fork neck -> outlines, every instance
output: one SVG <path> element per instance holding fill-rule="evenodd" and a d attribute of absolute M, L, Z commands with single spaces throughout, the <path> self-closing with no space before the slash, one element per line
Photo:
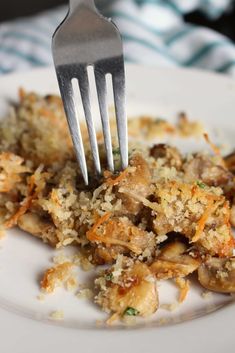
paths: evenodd
<path fill-rule="evenodd" d="M 95 1 L 93 0 L 70 0 L 69 3 L 69 12 L 73 12 L 74 10 L 80 6 L 84 6 L 90 8 L 94 10 L 96 10 Z"/>

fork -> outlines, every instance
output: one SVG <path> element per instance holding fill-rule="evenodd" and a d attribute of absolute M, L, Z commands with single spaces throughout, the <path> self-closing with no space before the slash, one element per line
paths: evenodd
<path fill-rule="evenodd" d="M 128 165 L 128 152 L 127 121 L 125 109 L 125 78 L 123 52 L 121 37 L 117 28 L 110 20 L 103 17 L 98 11 L 93 0 L 70 0 L 69 9 L 67 16 L 54 33 L 52 43 L 52 50 L 55 68 L 65 112 L 67 119 L 76 155 L 85 184 L 88 185 L 88 173 L 82 137 L 76 109 L 76 105 L 72 82 L 73 79 L 77 79 L 80 91 L 90 143 L 92 155 L 96 172 L 101 175 L 101 166 L 94 122 L 92 117 L 90 95 L 90 87 L 87 70 L 89 66 L 93 66 L 95 79 L 106 152 L 108 169 L 114 173 L 114 167 L 107 98 L 107 90 L 106 75 L 111 73 L 112 79 L 114 102 L 116 116 L 121 165 L 124 170 Z"/>

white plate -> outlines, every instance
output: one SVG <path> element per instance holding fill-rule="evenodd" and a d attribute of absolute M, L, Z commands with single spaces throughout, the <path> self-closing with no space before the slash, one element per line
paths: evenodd
<path fill-rule="evenodd" d="M 235 307 L 230 296 L 213 294 L 210 300 L 202 299 L 201 294 L 203 290 L 194 284 L 187 300 L 173 314 L 161 309 L 151 319 L 138 321 L 137 327 L 126 328 L 119 326 L 115 328 L 96 327 L 96 320 L 105 316 L 91 303 L 78 299 L 72 294 L 60 289 L 42 303 L 36 299 L 39 292 L 39 279 L 44 269 L 51 265 L 51 259 L 55 252 L 41 242 L 18 230 L 8 231 L 6 239 L 1 241 L 0 262 L 0 352 L 7 353 L 31 353 L 52 352 L 63 353 L 67 351 L 114 353 L 146 352 L 151 353 L 158 351 L 166 352 L 195 353 L 201 352 L 214 353 L 223 351 L 227 353 L 235 351 L 234 327 Z M 235 81 L 229 78 L 212 74 L 186 70 L 145 68 L 131 65 L 127 67 L 127 106 L 129 115 L 149 114 L 174 119 L 178 112 L 186 111 L 191 118 L 202 120 L 216 139 L 234 145 L 235 123 Z M 16 99 L 19 86 L 42 93 L 50 93 L 58 91 L 53 69 L 41 69 L 31 72 L 2 77 L 0 81 L 0 116 L 6 112 L 9 101 Z M 175 300 L 177 291 L 172 284 L 160 284 L 160 297 L 162 303 L 169 303 Z M 65 318 L 61 323 L 48 319 L 49 313 L 55 310 L 64 310 Z M 192 141 L 184 140 L 183 149 L 189 150 L 193 146 Z M 79 273 L 79 282 L 85 281 L 86 274 Z M 158 326 L 163 320 L 167 321 L 167 325 Z M 178 143 L 177 139 L 171 143 Z"/>

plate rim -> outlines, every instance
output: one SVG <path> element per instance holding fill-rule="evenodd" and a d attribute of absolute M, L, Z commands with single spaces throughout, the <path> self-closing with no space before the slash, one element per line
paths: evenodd
<path fill-rule="evenodd" d="M 111 329 L 102 331 L 98 328 L 94 331 L 84 329 L 83 330 L 49 325 L 27 318 L 18 315 L 0 308 L 0 327 L 6 333 L 2 339 L 1 346 L 5 348 L 4 353 L 13 352 L 12 348 L 15 345 L 14 353 L 26 353 L 32 350 L 36 353 L 42 351 L 42 343 L 47 345 L 51 344 L 53 347 L 58 349 L 58 353 L 63 352 L 66 347 L 66 339 L 71 340 L 74 349 L 80 343 L 84 352 L 94 352 L 97 347 L 97 342 L 101 336 L 105 337 L 105 342 L 102 342 L 102 352 L 110 352 L 110 344 L 116 343 L 112 349 L 112 353 L 120 352 L 124 347 L 126 353 L 133 352 L 133 346 L 129 348 L 128 344 L 131 340 L 135 341 L 135 352 L 143 352 L 143 344 L 146 344 L 148 353 L 156 352 L 155 351 L 160 342 L 166 353 L 170 348 L 171 342 L 183 332 L 187 335 L 190 330 L 197 333 L 201 340 L 197 342 L 196 352 L 202 343 L 209 342 L 205 328 L 209 326 L 213 333 L 213 338 L 218 337 L 223 331 L 224 339 L 228 339 L 228 344 L 233 343 L 231 340 L 234 336 L 232 323 L 234 319 L 235 309 L 235 305 L 229 305 L 221 309 L 208 315 L 190 321 L 190 326 L 188 321 L 172 326 L 167 326 L 156 328 L 122 330 Z M 198 79 L 203 76 L 209 79 L 219 80 L 225 84 L 230 83 L 235 84 L 235 79 L 226 75 L 197 69 L 173 67 L 167 68 L 148 66 L 143 66 L 135 64 L 127 64 L 128 70 L 145 70 L 149 72 L 176 72 L 179 74 L 197 76 Z M 53 67 L 44 67 L 8 74 L 0 77 L 0 85 L 4 84 L 4 81 L 14 81 L 24 76 L 41 75 L 46 75 L 50 73 L 51 77 L 55 75 Z M 175 352 L 188 353 L 188 344 L 195 344 L 195 338 L 189 336 L 175 345 Z M 18 331 L 11 348 L 6 345 L 9 343 L 7 335 L 12 329 L 13 325 Z M 16 344 L 22 343 L 22 339 L 29 330 L 31 337 L 30 341 L 25 340 L 22 347 Z M 35 347 L 35 341 L 44 333 L 46 341 L 39 344 Z M 232 352 L 232 347 L 229 346 L 225 353 Z M 227 320 L 231 324 L 224 329 Z M 89 339 L 88 335 L 93 335 L 93 339 Z M 1 319 L 5 314 L 4 324 Z M 89 341 L 89 348 L 87 345 L 86 339 Z M 156 341 L 156 346 L 151 344 Z M 194 346 L 190 352 L 194 352 Z M 143 334 L 139 335 L 141 329 Z M 110 335 L 110 331 L 115 334 Z"/>

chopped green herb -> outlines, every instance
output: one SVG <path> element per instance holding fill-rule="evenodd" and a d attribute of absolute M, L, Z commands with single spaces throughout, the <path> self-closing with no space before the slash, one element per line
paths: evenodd
<path fill-rule="evenodd" d="M 118 147 L 114 149 L 113 150 L 113 154 L 114 156 L 119 155 L 120 155 L 120 148 Z"/>
<path fill-rule="evenodd" d="M 162 118 L 156 118 L 155 121 L 156 124 L 158 124 L 166 122 L 166 120 Z"/>
<path fill-rule="evenodd" d="M 136 309 L 131 307 L 127 307 L 123 314 L 124 315 L 133 316 L 137 316 L 139 313 L 140 312 Z"/>
<path fill-rule="evenodd" d="M 205 189 L 206 185 L 202 182 L 201 181 L 197 181 L 197 184 L 200 188 Z"/>
<path fill-rule="evenodd" d="M 114 277 L 112 272 L 108 274 L 105 276 L 106 281 L 107 280 L 108 281 L 112 281 L 113 277 Z"/>

